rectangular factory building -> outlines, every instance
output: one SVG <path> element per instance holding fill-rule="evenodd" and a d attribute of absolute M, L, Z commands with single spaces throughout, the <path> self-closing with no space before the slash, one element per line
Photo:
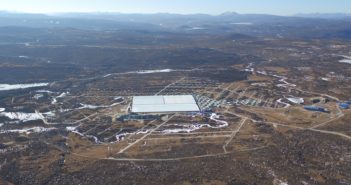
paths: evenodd
<path fill-rule="evenodd" d="M 168 96 L 135 96 L 133 97 L 132 106 L 132 112 L 135 113 L 159 113 L 180 112 L 199 112 L 200 110 L 193 96 L 191 95 L 172 95 Z"/>

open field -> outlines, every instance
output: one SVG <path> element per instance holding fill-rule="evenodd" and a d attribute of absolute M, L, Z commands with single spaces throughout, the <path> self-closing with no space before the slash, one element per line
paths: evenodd
<path fill-rule="evenodd" d="M 162 27 L 158 24 L 130 22 L 124 23 L 92 21 L 75 26 L 65 21 L 66 26 L 48 27 L 41 22 L 34 22 L 39 27 L 23 27 L 24 31 L 17 27 L 0 27 L 0 120 L 0 183 L 27 184 L 270 184 L 278 185 L 291 184 L 351 184 L 351 113 L 349 109 L 341 109 L 338 103 L 350 100 L 351 88 L 351 68 L 349 63 L 340 62 L 350 55 L 351 42 L 349 37 L 338 32 L 349 28 L 345 22 L 338 22 L 336 27 L 329 22 L 297 19 L 301 25 L 297 26 L 283 18 L 272 18 L 261 24 L 254 21 L 252 25 L 231 24 L 231 19 L 223 18 L 207 22 L 175 21 Z M 145 115 L 131 113 L 132 98 L 140 95 L 146 96 L 161 95 L 193 95 L 201 112 L 166 112 Z M 326 109 L 322 112 L 305 110 L 308 104 Z M 191 29 L 201 23 L 206 29 L 195 31 Z M 78 20 L 64 19 L 74 22 Z"/>

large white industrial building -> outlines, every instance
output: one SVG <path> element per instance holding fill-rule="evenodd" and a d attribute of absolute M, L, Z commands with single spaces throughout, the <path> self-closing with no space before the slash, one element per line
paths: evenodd
<path fill-rule="evenodd" d="M 176 112 L 199 112 L 200 110 L 193 96 L 191 95 L 173 95 L 171 96 L 134 96 L 133 98 L 131 111 L 134 113 L 155 113 Z"/>

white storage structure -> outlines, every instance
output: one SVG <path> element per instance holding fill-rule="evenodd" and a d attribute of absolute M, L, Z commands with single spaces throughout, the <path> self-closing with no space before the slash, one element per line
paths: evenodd
<path fill-rule="evenodd" d="M 193 96 L 191 95 L 173 95 L 171 96 L 134 96 L 133 98 L 132 105 L 132 109 L 131 109 L 133 113 L 159 113 L 180 112 L 199 112 L 200 110 Z"/>

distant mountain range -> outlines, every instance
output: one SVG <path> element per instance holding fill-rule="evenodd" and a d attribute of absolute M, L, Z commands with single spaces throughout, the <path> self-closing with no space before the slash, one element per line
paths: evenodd
<path fill-rule="evenodd" d="M 299 14 L 293 15 L 297 17 L 314 18 L 331 19 L 351 19 L 351 13 L 347 14 L 348 13 L 314 13 L 310 14 Z"/>
<path fill-rule="evenodd" d="M 101 30 L 114 31 L 126 31 L 124 32 L 137 31 L 146 34 L 149 32 L 158 32 L 195 34 L 198 33 L 222 36 L 235 34 L 257 37 L 275 37 L 298 38 L 328 38 L 351 39 L 351 14 L 299 14 L 292 16 L 281 16 L 262 14 L 240 14 L 233 12 L 227 12 L 219 15 L 197 14 L 191 14 L 187 15 L 166 13 L 146 14 L 100 13 L 102 12 L 90 13 L 73 13 L 39 14 L 17 13 L 0 11 L 0 31 L 6 33 L 12 32 L 9 30 L 23 31 L 25 27 L 28 31 L 33 31 L 33 29 L 50 29 L 54 28 L 88 30 L 97 31 Z"/>

